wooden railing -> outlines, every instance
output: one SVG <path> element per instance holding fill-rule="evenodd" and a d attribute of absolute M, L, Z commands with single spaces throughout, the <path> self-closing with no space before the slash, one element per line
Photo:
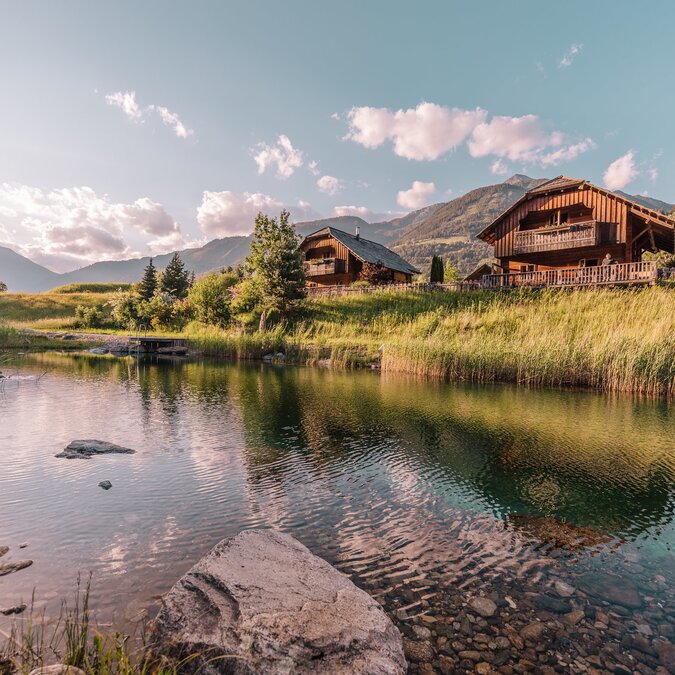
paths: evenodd
<path fill-rule="evenodd" d="M 527 272 L 484 275 L 481 281 L 481 287 L 487 289 L 523 287 L 571 287 L 578 286 L 630 284 L 647 283 L 652 284 L 656 282 L 658 277 L 658 271 L 656 261 L 606 265 L 589 267 L 575 267 Z"/>
<path fill-rule="evenodd" d="M 305 262 L 304 265 L 305 275 L 309 277 L 339 274 L 345 273 L 346 267 L 346 262 L 344 259 L 332 258 L 328 258 L 324 259 L 319 259 Z"/>
<path fill-rule="evenodd" d="M 549 230 L 545 228 L 537 230 L 519 231 L 515 233 L 514 254 L 519 254 L 559 250 L 589 246 L 593 246 L 599 243 L 599 230 L 597 221 L 589 221 L 570 225 L 565 229 L 558 228 Z"/>

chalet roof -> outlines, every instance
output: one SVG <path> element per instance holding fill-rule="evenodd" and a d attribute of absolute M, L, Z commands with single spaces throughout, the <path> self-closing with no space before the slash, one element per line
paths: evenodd
<path fill-rule="evenodd" d="M 476 236 L 491 244 L 494 242 L 494 230 L 499 222 L 524 202 L 535 196 L 587 186 L 595 191 L 618 200 L 629 205 L 633 210 L 644 218 L 651 218 L 675 228 L 675 219 L 652 209 L 643 206 L 618 194 L 592 184 L 583 179 L 568 177 L 560 175 L 528 191 L 480 232 Z"/>
<path fill-rule="evenodd" d="M 355 257 L 364 262 L 375 264 L 380 264 L 387 268 L 407 274 L 420 274 L 420 271 L 397 254 L 383 245 L 348 233 L 333 227 L 326 227 L 307 235 L 303 241 L 319 236 L 330 235 L 349 249 Z"/>

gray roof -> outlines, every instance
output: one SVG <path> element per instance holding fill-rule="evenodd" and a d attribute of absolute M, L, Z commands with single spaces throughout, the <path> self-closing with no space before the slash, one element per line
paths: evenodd
<path fill-rule="evenodd" d="M 378 243 L 364 239 L 332 227 L 327 227 L 305 236 L 305 240 L 321 234 L 328 233 L 344 245 L 361 261 L 376 264 L 380 264 L 387 268 L 406 274 L 421 274 L 419 270 L 391 250 Z"/>
<path fill-rule="evenodd" d="M 563 176 L 561 175 L 542 184 L 532 189 L 527 192 L 529 195 L 567 189 L 581 184 L 585 182 L 583 179 L 574 178 Z"/>

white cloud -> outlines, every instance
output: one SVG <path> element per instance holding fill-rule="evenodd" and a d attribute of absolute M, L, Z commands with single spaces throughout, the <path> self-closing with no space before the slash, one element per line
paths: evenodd
<path fill-rule="evenodd" d="M 510 171 L 509 166 L 501 159 L 497 159 L 491 164 L 490 169 L 491 173 L 498 175 L 507 175 Z"/>
<path fill-rule="evenodd" d="M 374 148 L 383 144 L 388 139 L 393 141 L 395 154 L 405 158 L 419 160 L 434 160 L 459 145 L 466 139 L 476 126 L 486 119 L 487 112 L 478 108 L 471 110 L 452 109 L 435 104 L 424 102 L 413 108 L 394 112 L 386 108 L 354 107 L 348 112 L 349 130 L 345 138 L 352 140 L 368 148 Z"/>
<path fill-rule="evenodd" d="M 141 198 L 131 203 L 112 202 L 107 195 L 100 196 L 92 189 L 85 186 L 44 191 L 40 188 L 4 182 L 0 187 L 0 219 L 5 229 L 11 229 L 14 234 L 13 240 L 22 251 L 34 254 L 38 251 L 42 257 L 53 261 L 58 265 L 71 267 L 104 259 L 123 259 L 136 254 L 136 245 L 142 246 L 146 252 L 162 252 L 168 246 L 175 248 L 185 244 L 180 226 L 166 211 L 162 205 L 146 197 Z"/>
<path fill-rule="evenodd" d="M 309 171 L 315 176 L 319 176 L 321 172 L 319 168 L 318 163 L 316 160 L 311 160 L 308 164 Z"/>
<path fill-rule="evenodd" d="M 561 59 L 558 64 L 560 68 L 566 68 L 572 65 L 575 58 L 582 52 L 583 48 L 582 44 L 573 43 L 565 54 Z"/>
<path fill-rule="evenodd" d="M 431 197 L 436 191 L 435 183 L 431 182 L 414 181 L 408 190 L 399 191 L 397 195 L 397 204 L 403 208 L 414 210 L 418 209 L 428 204 Z"/>
<path fill-rule="evenodd" d="M 115 107 L 119 107 L 129 119 L 137 123 L 141 123 L 147 119 L 152 113 L 156 113 L 164 124 L 172 128 L 176 136 L 184 139 L 194 134 L 193 130 L 186 127 L 177 114 L 165 107 L 151 104 L 142 109 L 136 102 L 136 91 L 120 91 L 105 95 L 105 99 L 108 104 Z"/>
<path fill-rule="evenodd" d="M 639 172 L 635 164 L 633 151 L 629 150 L 626 154 L 620 157 L 611 163 L 603 175 L 603 180 L 606 187 L 610 190 L 619 190 L 625 187 L 636 178 Z"/>
<path fill-rule="evenodd" d="M 193 135 L 194 131 L 185 127 L 185 126 L 176 113 L 172 112 L 165 107 L 159 106 L 149 106 L 149 109 L 155 110 L 159 115 L 164 124 L 172 128 L 176 136 L 180 138 L 186 138 L 189 136 Z"/>
<path fill-rule="evenodd" d="M 503 160 L 518 161 L 549 166 L 574 159 L 579 155 L 597 146 L 589 137 L 576 144 L 565 146 L 563 133 L 556 131 L 548 133 L 537 115 L 526 115 L 521 117 L 496 116 L 488 123 L 482 123 L 475 128 L 468 143 L 469 153 L 474 157 L 483 157 L 491 155 Z M 493 173 L 501 172 L 505 166 L 504 162 L 492 164 Z"/>
<path fill-rule="evenodd" d="M 654 167 L 653 167 L 649 169 L 649 173 L 650 179 L 653 183 L 654 182 L 658 179 L 659 173 L 658 169 Z"/>
<path fill-rule="evenodd" d="M 357 216 L 362 218 L 367 221 L 374 215 L 371 210 L 364 206 L 345 205 L 343 206 L 335 206 L 333 210 L 332 215 L 336 217 L 349 216 Z"/>
<path fill-rule="evenodd" d="M 303 152 L 294 148 L 288 136 L 282 134 L 278 138 L 276 144 L 271 146 L 265 143 L 259 143 L 254 150 L 254 159 L 258 167 L 258 173 L 262 174 L 269 168 L 276 166 L 276 175 L 283 180 L 291 176 L 295 170 L 303 165 Z"/>
<path fill-rule="evenodd" d="M 339 193 L 343 187 L 343 181 L 335 177 L 328 175 L 324 175 L 317 180 L 317 185 L 320 191 L 329 195 L 335 195 Z"/>

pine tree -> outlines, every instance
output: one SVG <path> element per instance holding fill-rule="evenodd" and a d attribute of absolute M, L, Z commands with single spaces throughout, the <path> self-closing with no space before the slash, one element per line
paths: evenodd
<path fill-rule="evenodd" d="M 254 230 L 250 248 L 250 254 L 246 260 L 247 270 L 257 285 L 262 298 L 263 310 L 267 311 L 268 316 L 276 314 L 283 317 L 296 308 L 298 301 L 305 297 L 303 258 L 293 224 L 289 223 L 290 212 L 282 210 L 278 220 L 261 213 L 256 217 Z"/>
<path fill-rule="evenodd" d="M 177 252 L 173 256 L 163 273 L 161 280 L 161 291 L 182 299 L 186 297 L 190 286 L 190 273 L 186 270 L 183 262 Z"/>
<path fill-rule="evenodd" d="M 443 283 L 444 279 L 444 268 L 442 258 L 439 256 L 434 255 L 431 262 L 430 279 L 430 283 Z"/>
<path fill-rule="evenodd" d="M 151 300 L 158 288 L 157 271 L 153 263 L 153 259 L 151 257 L 148 264 L 145 268 L 143 277 L 140 283 L 139 292 L 141 299 L 146 300 Z"/>

